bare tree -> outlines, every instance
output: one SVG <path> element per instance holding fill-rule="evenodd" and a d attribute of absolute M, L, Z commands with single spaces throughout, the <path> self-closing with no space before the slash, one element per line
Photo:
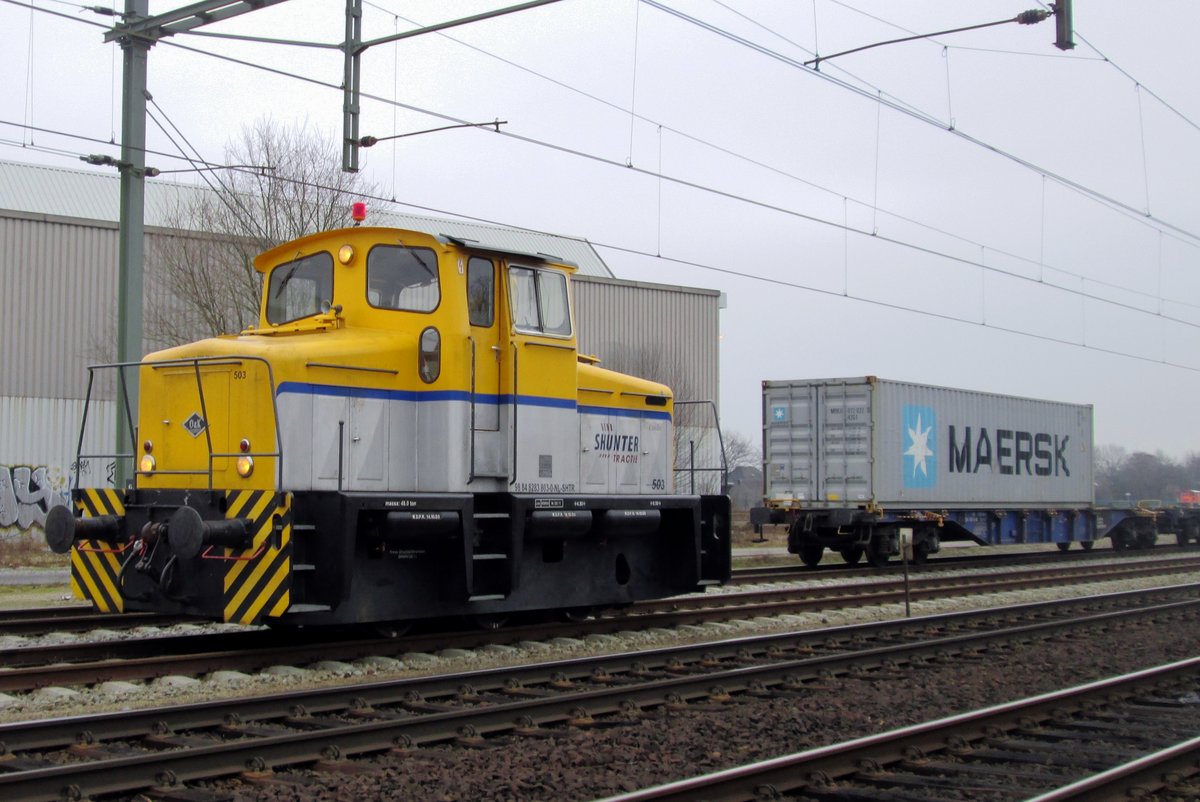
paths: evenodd
<path fill-rule="evenodd" d="M 340 170 L 340 149 L 336 141 L 323 137 L 306 124 L 291 129 L 264 118 L 241 132 L 226 148 L 225 163 L 248 166 L 212 174 L 210 190 L 179 195 L 179 201 L 167 212 L 169 231 L 148 238 L 148 283 L 153 301 L 146 308 L 146 335 L 163 346 L 215 335 L 241 331 L 257 322 L 261 281 L 251 262 L 256 253 L 303 235 L 346 225 L 351 200 L 375 190 L 358 175 Z"/>
<path fill-rule="evenodd" d="M 750 438 L 738 432 L 724 432 L 724 445 L 726 462 L 730 471 L 740 467 L 760 468 L 762 460 L 761 450 Z"/>
<path fill-rule="evenodd" d="M 1099 504 L 1120 504 L 1153 501 L 1160 501 L 1168 504 L 1177 502 L 1182 491 L 1194 489 L 1200 482 L 1200 457 L 1190 453 L 1183 463 L 1177 462 L 1161 451 L 1152 454 L 1147 452 L 1129 452 L 1123 447 L 1106 445 L 1096 448 L 1095 465 L 1096 499 Z"/>

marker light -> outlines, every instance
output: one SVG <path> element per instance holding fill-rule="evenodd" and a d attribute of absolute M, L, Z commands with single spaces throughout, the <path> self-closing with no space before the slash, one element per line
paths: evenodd
<path fill-rule="evenodd" d="M 144 474 L 149 474 L 153 473 L 156 467 L 156 462 L 154 458 L 151 454 L 147 453 L 142 456 L 139 462 L 139 471 Z"/>
<path fill-rule="evenodd" d="M 344 265 L 349 265 L 352 260 L 353 260 L 355 253 L 353 246 L 347 244 L 340 247 L 337 254 L 339 262 Z"/>
<path fill-rule="evenodd" d="M 244 438 L 239 442 L 239 448 L 241 452 L 246 453 L 250 452 L 251 448 L 251 444 L 249 440 Z"/>
<path fill-rule="evenodd" d="M 153 444 L 151 440 L 146 440 L 143 444 L 143 449 L 146 454 L 150 454 L 153 450 Z"/>
<path fill-rule="evenodd" d="M 243 478 L 247 478 L 253 473 L 254 467 L 254 462 L 252 457 L 245 455 L 237 457 L 236 468 L 238 474 Z"/>
<path fill-rule="evenodd" d="M 355 221 L 360 223 L 366 219 L 367 213 L 365 202 L 356 202 L 352 204 L 351 216 Z"/>

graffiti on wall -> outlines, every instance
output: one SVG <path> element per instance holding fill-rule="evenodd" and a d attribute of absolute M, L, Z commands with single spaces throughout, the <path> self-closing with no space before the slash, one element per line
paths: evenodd
<path fill-rule="evenodd" d="M 40 526 L 44 524 L 46 515 L 53 506 L 69 503 L 68 477 L 60 471 L 44 466 L 0 466 L 0 529 L 15 527 L 20 530 L 27 530 L 35 525 Z"/>

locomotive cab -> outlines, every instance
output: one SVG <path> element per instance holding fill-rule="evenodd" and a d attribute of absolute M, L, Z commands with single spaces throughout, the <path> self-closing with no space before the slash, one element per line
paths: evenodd
<path fill-rule="evenodd" d="M 58 550 L 71 550 L 76 592 L 103 609 L 145 609 L 197 614 L 230 621 L 328 624 L 466 614 L 489 616 L 530 609 L 595 607 L 693 590 L 728 578 L 728 500 L 671 493 L 672 395 L 666 386 L 604 369 L 578 353 L 571 292 L 573 266 L 560 260 L 432 233 L 375 227 L 355 227 L 306 236 L 263 253 L 253 263 L 264 278 L 258 325 L 239 334 L 204 340 L 151 354 L 137 367 L 141 389 L 136 480 L 130 489 L 92 488 L 75 493 L 75 514 L 56 512 L 47 537 Z"/>

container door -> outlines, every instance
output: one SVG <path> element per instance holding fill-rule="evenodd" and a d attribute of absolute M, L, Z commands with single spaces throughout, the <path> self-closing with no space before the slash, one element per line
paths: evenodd
<path fill-rule="evenodd" d="M 776 385 L 764 384 L 764 458 L 766 473 L 766 497 L 777 502 L 811 501 L 817 498 L 817 447 L 816 386 L 780 383 Z"/>
<path fill-rule="evenodd" d="M 824 384 L 819 393 L 820 499 L 832 505 L 847 503 L 856 504 L 871 500 L 872 384 Z"/>

